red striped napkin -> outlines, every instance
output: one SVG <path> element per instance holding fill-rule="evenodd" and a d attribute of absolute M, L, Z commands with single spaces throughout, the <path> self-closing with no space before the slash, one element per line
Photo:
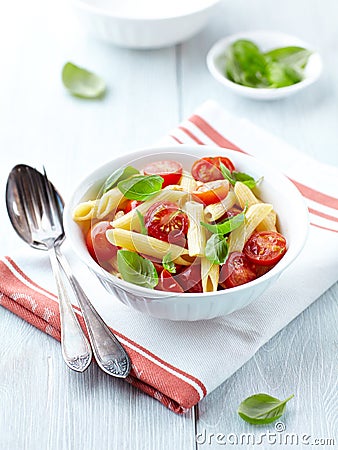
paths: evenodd
<path fill-rule="evenodd" d="M 338 279 L 338 169 L 320 163 L 302 154 L 246 120 L 229 115 L 214 102 L 209 101 L 204 104 L 165 139 L 165 143 L 172 142 L 216 145 L 248 153 L 272 162 L 292 180 L 306 199 L 311 217 L 311 228 L 308 241 L 301 255 L 273 286 L 257 300 L 242 310 L 214 320 L 186 323 L 157 320 L 130 309 L 106 293 L 96 279 L 77 261 L 69 250 L 65 250 L 70 259 L 76 275 L 101 315 L 117 335 L 131 357 L 132 371 L 127 381 L 161 402 L 176 413 L 183 413 L 219 385 L 247 361 L 267 341 L 315 300 Z M 0 304 L 41 330 L 60 340 L 60 325 L 57 298 L 46 254 L 28 248 L 26 253 L 13 258 L 5 257 L 0 260 Z M 83 325 L 83 321 L 77 305 L 74 307 Z"/>

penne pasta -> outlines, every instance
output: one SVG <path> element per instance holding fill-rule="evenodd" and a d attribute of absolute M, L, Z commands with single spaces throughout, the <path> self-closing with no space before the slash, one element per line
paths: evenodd
<path fill-rule="evenodd" d="M 146 201 L 133 210 L 124 215 L 124 216 L 112 221 L 112 226 L 115 228 L 120 228 L 128 230 L 141 231 L 140 223 L 138 215 L 136 211 L 143 215 L 147 212 L 150 206 L 159 201 L 170 201 L 174 203 L 177 203 L 184 200 L 187 196 L 186 192 L 174 189 L 162 189 L 157 195 Z"/>
<path fill-rule="evenodd" d="M 203 292 L 216 292 L 218 288 L 220 266 L 218 264 L 214 264 L 206 258 L 202 256 L 201 261 L 201 275 Z"/>
<path fill-rule="evenodd" d="M 117 229 L 108 229 L 106 233 L 107 240 L 116 246 L 132 251 L 162 260 L 165 255 L 170 252 L 172 258 L 175 263 L 183 265 L 190 265 L 193 259 L 189 257 L 188 250 L 182 247 L 172 244 L 166 242 L 147 235 L 144 235 L 133 231 L 115 228 Z"/>
<path fill-rule="evenodd" d="M 243 208 L 247 205 L 249 207 L 253 205 L 261 202 L 253 193 L 250 188 L 243 183 L 237 181 L 234 187 L 234 191 L 241 207 Z M 258 231 L 276 231 L 276 213 L 272 210 L 261 222 L 258 226 Z"/>
<path fill-rule="evenodd" d="M 205 222 L 204 221 L 204 208 L 203 204 L 193 201 L 189 201 L 184 204 L 184 209 L 188 216 L 189 220 L 189 226 L 187 234 L 187 240 L 188 244 L 189 256 L 203 256 L 205 251 L 206 239 L 205 228 L 201 225 L 201 221 Z"/>
<path fill-rule="evenodd" d="M 124 199 L 123 195 L 118 188 L 113 188 L 107 192 L 100 198 L 95 200 L 83 202 L 78 205 L 75 209 L 73 213 L 73 219 L 78 222 L 94 219 L 101 219 L 105 218 L 108 214 L 118 207 Z"/>
<path fill-rule="evenodd" d="M 215 221 L 224 215 L 225 212 L 229 209 L 233 207 L 236 202 L 237 199 L 235 194 L 234 191 L 230 190 L 227 196 L 222 202 L 209 205 L 205 208 L 204 215 L 205 213 L 205 218 L 208 222 L 212 222 Z"/>
<path fill-rule="evenodd" d="M 257 203 L 259 204 L 254 204 L 249 207 L 245 215 L 245 223 L 238 228 L 231 232 L 229 238 L 229 253 L 236 251 L 241 252 L 246 242 L 257 227 L 272 210 L 272 205 L 265 203 Z"/>
<path fill-rule="evenodd" d="M 184 170 L 180 181 L 180 185 L 184 191 L 190 193 L 195 190 L 196 190 L 197 185 L 196 181 L 189 172 L 185 171 Z"/>

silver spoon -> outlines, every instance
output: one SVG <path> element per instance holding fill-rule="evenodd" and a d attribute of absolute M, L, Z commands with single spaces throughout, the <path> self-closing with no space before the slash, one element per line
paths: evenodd
<path fill-rule="evenodd" d="M 62 347 L 63 355 L 67 364 L 74 370 L 82 371 L 87 368 L 91 360 L 91 350 L 73 311 L 69 298 L 60 273 L 60 264 L 78 300 L 84 318 L 95 357 L 100 368 L 110 375 L 123 378 L 129 375 L 130 367 L 130 360 L 124 349 L 96 311 L 74 276 L 66 259 L 60 252 L 60 246 L 65 236 L 62 222 L 63 202 L 60 196 L 45 175 L 26 165 L 18 165 L 12 169 L 7 182 L 6 199 L 8 213 L 14 228 L 22 239 L 35 248 L 48 250 L 56 279 L 60 304 Z"/>

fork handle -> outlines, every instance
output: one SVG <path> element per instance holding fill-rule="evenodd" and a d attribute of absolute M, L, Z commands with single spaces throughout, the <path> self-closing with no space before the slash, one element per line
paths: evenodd
<path fill-rule="evenodd" d="M 119 341 L 113 333 L 108 327 L 94 307 L 77 280 L 73 274 L 68 262 L 58 247 L 57 252 L 57 257 L 62 266 L 63 270 L 69 281 L 76 295 L 81 308 L 88 332 L 94 355 L 98 365 L 103 371 L 115 377 L 126 378 L 130 371 L 130 360 L 128 355 Z"/>
<path fill-rule="evenodd" d="M 92 351 L 89 343 L 75 315 L 62 275 L 62 268 L 58 260 L 55 247 L 51 246 L 48 250 L 49 255 L 57 287 L 59 305 L 61 328 L 61 341 L 62 353 L 64 360 L 68 367 L 77 372 L 84 372 L 90 364 L 92 359 Z"/>

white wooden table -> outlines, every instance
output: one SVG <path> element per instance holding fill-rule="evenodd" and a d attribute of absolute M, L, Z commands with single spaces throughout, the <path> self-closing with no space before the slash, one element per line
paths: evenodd
<path fill-rule="evenodd" d="M 214 98 L 230 111 L 248 118 L 322 161 L 338 165 L 338 3 L 334 0 L 288 0 L 278 3 L 267 0 L 224 2 L 218 15 L 202 33 L 182 45 L 155 51 L 134 51 L 120 49 L 92 40 L 79 29 L 66 0 L 51 3 L 41 0 L 19 1 L 3 4 L 0 17 L 0 169 L 1 253 L 11 253 L 25 247 L 12 230 L 6 215 L 4 197 L 5 182 L 10 169 L 20 161 L 37 165 L 48 162 L 48 174 L 66 198 L 79 179 L 94 167 L 126 150 L 152 144 L 207 98 Z M 266 431 L 246 424 L 235 414 L 240 400 L 253 393 L 283 391 L 296 394 L 283 421 L 287 431 L 324 439 L 335 438 L 337 427 L 337 373 L 335 368 L 338 284 L 336 284 L 306 311 L 262 348 L 247 364 L 185 416 L 177 416 L 155 401 L 124 382 L 110 378 L 93 366 L 83 375 L 71 373 L 63 363 L 58 343 L 4 309 L 0 309 L 0 450 L 60 450 L 171 449 L 220 448 L 211 436 L 212 443 L 197 444 L 195 433 L 258 433 Z M 317 46 L 324 59 L 324 72 L 320 81 L 310 89 L 286 100 L 267 103 L 258 103 L 233 96 L 212 79 L 205 66 L 205 54 L 213 42 L 224 35 L 243 30 L 264 28 L 289 32 Z M 103 101 L 84 101 L 68 96 L 60 82 L 61 68 L 68 59 L 102 75 L 110 88 Z M 267 448 L 271 446 L 237 445 L 232 448 Z M 334 448 L 327 443 L 319 448 Z"/>

